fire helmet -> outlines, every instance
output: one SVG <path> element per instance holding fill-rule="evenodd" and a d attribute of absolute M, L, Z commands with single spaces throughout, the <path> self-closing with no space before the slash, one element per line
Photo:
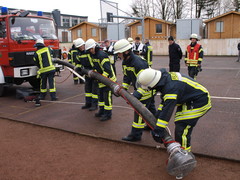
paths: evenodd
<path fill-rule="evenodd" d="M 95 40 L 93 39 L 88 39 L 85 44 L 85 49 L 88 50 L 92 48 L 95 48 L 97 44 Z"/>
<path fill-rule="evenodd" d="M 79 38 L 73 41 L 73 42 L 76 48 L 78 48 L 86 43 L 84 41 L 82 38 Z"/>
<path fill-rule="evenodd" d="M 196 34 L 191 34 L 190 39 L 191 40 L 192 39 L 196 39 L 198 42 L 198 35 Z"/>
<path fill-rule="evenodd" d="M 128 40 L 130 44 L 132 44 L 134 40 L 132 40 L 134 39 L 130 37 L 126 40 Z"/>
<path fill-rule="evenodd" d="M 132 48 L 132 46 L 129 42 L 129 41 L 125 39 L 122 39 L 118 41 L 114 44 L 114 54 L 121 53 L 122 53 Z"/>
<path fill-rule="evenodd" d="M 161 71 L 152 69 L 150 68 L 146 69 L 145 69 L 141 72 L 140 73 L 137 77 L 137 82 L 141 87 L 143 89 L 150 89 L 154 87 L 159 81 L 161 78 L 161 73 L 162 75 Z"/>

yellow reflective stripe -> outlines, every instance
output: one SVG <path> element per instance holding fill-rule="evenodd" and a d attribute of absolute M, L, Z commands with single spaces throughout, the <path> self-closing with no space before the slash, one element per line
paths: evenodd
<path fill-rule="evenodd" d="M 105 87 L 106 85 L 102 83 L 98 83 L 98 87 L 101 88 Z"/>
<path fill-rule="evenodd" d="M 202 47 L 200 50 L 199 48 L 199 53 L 203 51 Z"/>
<path fill-rule="evenodd" d="M 167 99 L 177 99 L 177 94 L 165 94 L 163 98 L 165 102 Z"/>
<path fill-rule="evenodd" d="M 148 95 L 141 96 L 143 97 L 139 100 L 141 101 L 146 100 L 152 97 L 152 95 L 150 94 Z"/>
<path fill-rule="evenodd" d="M 160 119 L 158 119 L 156 125 L 163 128 L 166 128 L 168 124 L 168 122 Z"/>
<path fill-rule="evenodd" d="M 160 110 L 161 112 L 163 105 L 164 104 L 160 104 L 158 108 L 158 110 Z"/>
<path fill-rule="evenodd" d="M 199 57 L 198 61 L 202 61 L 204 59 L 200 58 Z"/>
<path fill-rule="evenodd" d="M 47 92 L 47 89 L 40 89 L 40 92 L 44 93 Z"/>
<path fill-rule="evenodd" d="M 126 89 L 128 89 L 130 85 L 126 83 L 122 83 L 122 86 Z"/>
<path fill-rule="evenodd" d="M 192 64 L 197 64 L 198 62 L 198 60 L 193 59 L 189 59 L 188 58 L 187 63 Z"/>
<path fill-rule="evenodd" d="M 92 98 L 97 99 L 98 99 L 98 95 L 94 94 L 92 94 Z"/>
<path fill-rule="evenodd" d="M 110 76 L 109 75 L 108 73 L 104 71 L 102 75 L 106 77 Z"/>
<path fill-rule="evenodd" d="M 56 88 L 52 88 L 54 89 L 49 89 L 49 92 L 56 92 Z"/>
<path fill-rule="evenodd" d="M 191 146 L 184 148 L 187 152 L 191 152 Z"/>
<path fill-rule="evenodd" d="M 47 67 L 41 68 L 39 70 L 40 73 L 48 72 L 54 70 L 55 70 L 55 69 L 54 65 L 52 65 Z"/>
<path fill-rule="evenodd" d="M 196 89 L 198 89 L 208 94 L 209 94 L 208 90 L 200 84 L 187 78 L 183 77 L 182 81 L 186 83 L 192 87 Z"/>
<path fill-rule="evenodd" d="M 133 122 L 132 127 L 136 128 L 140 128 L 138 129 L 143 128 L 145 127 L 145 123 L 139 123 Z"/>
<path fill-rule="evenodd" d="M 108 106 L 104 105 L 104 109 L 107 110 L 112 110 L 112 106 Z"/>
<path fill-rule="evenodd" d="M 183 105 L 183 111 L 179 112 L 176 113 L 176 115 L 192 114 L 199 113 L 197 112 L 202 112 L 208 110 L 212 107 L 210 101 L 209 103 L 202 107 L 189 110 L 187 110 L 187 106 L 185 105 Z"/>
<path fill-rule="evenodd" d="M 85 96 L 88 97 L 92 97 L 92 93 L 85 93 Z"/>
<path fill-rule="evenodd" d="M 192 127 L 188 125 L 187 126 L 184 130 L 182 136 L 182 146 L 183 148 L 187 148 L 187 137 L 186 137 L 188 133 L 188 129 Z"/>
<path fill-rule="evenodd" d="M 143 95 L 144 93 L 145 95 L 145 90 L 141 89 L 143 88 L 138 88 L 137 91 L 138 92 Z"/>
<path fill-rule="evenodd" d="M 100 102 L 99 100 L 98 105 L 100 106 L 104 106 L 104 102 Z"/>
<path fill-rule="evenodd" d="M 110 62 L 109 59 L 110 58 L 104 58 L 101 63 L 101 66 L 103 66 L 105 62 Z"/>
<path fill-rule="evenodd" d="M 80 64 L 76 64 L 76 67 L 82 67 L 82 65 Z"/>
<path fill-rule="evenodd" d="M 143 69 L 139 71 L 136 75 L 137 76 L 145 69 Z"/>

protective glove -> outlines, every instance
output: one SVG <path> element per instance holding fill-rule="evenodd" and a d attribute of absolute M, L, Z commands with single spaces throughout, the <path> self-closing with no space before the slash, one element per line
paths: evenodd
<path fill-rule="evenodd" d="M 155 127 L 154 130 L 151 131 L 152 136 L 155 141 L 159 143 L 163 143 L 164 134 L 165 128 L 157 127 Z"/>

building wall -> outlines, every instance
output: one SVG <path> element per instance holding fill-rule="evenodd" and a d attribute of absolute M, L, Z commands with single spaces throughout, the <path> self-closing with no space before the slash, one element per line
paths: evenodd
<path fill-rule="evenodd" d="M 86 40 L 91 38 L 95 40 L 95 41 L 99 41 L 100 39 L 100 35 L 99 28 L 95 26 L 93 26 L 89 24 L 84 24 L 72 30 L 72 38 L 73 40 L 79 38 L 78 35 L 78 30 L 81 29 L 82 29 L 82 36 L 81 38 L 86 41 Z M 95 28 L 96 30 L 96 36 L 93 37 L 91 33 L 93 31 L 90 29 Z"/>
<path fill-rule="evenodd" d="M 144 23 L 145 28 L 145 32 L 144 34 L 145 38 L 149 39 L 160 40 L 167 39 L 167 37 L 171 35 L 175 37 L 176 37 L 176 28 L 175 30 L 174 25 L 170 25 L 162 22 L 150 19 L 146 19 Z M 142 25 L 141 24 L 140 22 L 135 24 L 131 26 L 130 27 L 130 35 L 133 39 L 138 36 L 140 37 L 142 36 L 141 34 L 137 34 L 137 27 Z M 162 24 L 162 33 L 156 33 L 156 24 Z"/>
<path fill-rule="evenodd" d="M 229 14 L 229 15 L 216 19 L 208 23 L 207 22 L 208 37 L 209 39 L 213 39 L 236 38 L 240 38 L 240 15 L 234 14 Z M 223 32 L 216 32 L 216 22 L 218 22 L 219 21 L 223 21 L 224 25 Z"/>
<path fill-rule="evenodd" d="M 219 56 L 236 56 L 238 55 L 238 51 L 237 46 L 240 41 L 240 38 L 235 38 L 237 39 L 230 38 L 232 39 L 203 39 L 198 42 L 202 45 L 204 51 L 204 55 Z M 151 40 L 150 42 L 153 47 L 153 54 L 156 55 L 168 55 L 168 45 L 169 45 L 167 40 Z M 190 44 L 190 40 L 177 40 L 176 43 L 178 43 L 180 46 L 182 50 L 184 55 L 185 55 L 186 46 Z"/>

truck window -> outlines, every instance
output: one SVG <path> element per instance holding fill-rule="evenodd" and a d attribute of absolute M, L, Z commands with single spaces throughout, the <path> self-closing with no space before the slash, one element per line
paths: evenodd
<path fill-rule="evenodd" d="M 47 39 L 57 39 L 55 26 L 52 20 L 40 18 L 26 17 L 11 17 L 9 23 L 10 21 L 11 38 L 14 40 L 35 40 L 40 38 Z"/>
<path fill-rule="evenodd" d="M 0 38 L 5 38 L 6 36 L 6 25 L 5 21 L 1 21 L 0 19 Z"/>

